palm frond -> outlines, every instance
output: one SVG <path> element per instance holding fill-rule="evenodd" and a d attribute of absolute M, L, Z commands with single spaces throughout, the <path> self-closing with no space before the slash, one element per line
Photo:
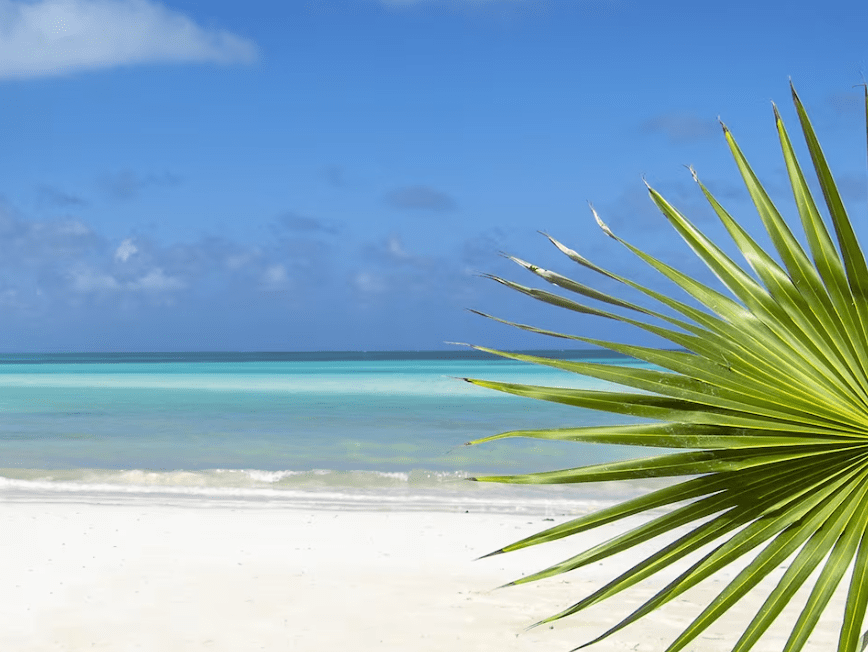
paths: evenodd
<path fill-rule="evenodd" d="M 601 588 L 537 625 L 566 617 L 617 594 L 711 545 L 711 549 L 624 620 L 581 647 L 597 643 L 670 601 L 715 572 L 743 558 L 750 560 L 665 651 L 680 651 L 786 561 L 787 568 L 732 648 L 739 652 L 750 650 L 806 583 L 812 586 L 783 650 L 801 650 L 843 578 L 852 570 L 837 652 L 857 652 L 868 599 L 868 266 L 804 106 L 791 84 L 792 97 L 830 220 L 832 237 L 810 190 L 776 105 L 774 119 L 807 248 L 803 248 L 757 178 L 729 129 L 723 125 L 724 136 L 775 252 L 766 252 L 717 201 L 692 168 L 690 173 L 748 265 L 743 268 L 651 186 L 648 195 L 669 223 L 726 288 L 729 296 L 651 256 L 614 233 L 592 207 L 593 216 L 605 233 L 687 294 L 694 303 L 688 304 L 600 267 L 545 233 L 558 250 L 587 270 L 643 294 L 655 308 L 628 301 L 513 256 L 507 258 L 570 297 L 490 275 L 490 279 L 534 299 L 584 315 L 624 323 L 668 341 L 678 349 L 654 348 L 556 332 L 476 313 L 522 330 L 599 346 L 650 364 L 654 367 L 554 359 L 475 347 L 493 354 L 612 382 L 624 389 L 610 391 L 545 387 L 467 378 L 470 383 L 506 393 L 640 418 L 646 421 L 622 425 L 510 431 L 470 442 L 476 444 L 512 437 L 684 449 L 655 457 L 523 475 L 478 477 L 477 481 L 532 484 L 578 483 L 657 477 L 689 479 L 548 529 L 491 553 L 500 554 L 556 540 L 663 507 L 670 510 L 564 561 L 513 582 L 519 584 L 555 576 L 607 558 L 681 527 L 693 527 Z"/>

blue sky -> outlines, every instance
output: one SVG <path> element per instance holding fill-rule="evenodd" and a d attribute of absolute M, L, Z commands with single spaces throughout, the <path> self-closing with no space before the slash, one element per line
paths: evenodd
<path fill-rule="evenodd" d="M 795 218 L 776 141 L 770 101 L 776 100 L 792 133 L 797 127 L 787 84 L 792 77 L 814 121 L 863 239 L 866 235 L 865 131 L 859 84 L 866 66 L 865 3 L 723 3 L 611 0 L 302 0 L 274 1 L 0 0 L 0 351 L 351 350 L 444 348 L 447 340 L 514 348 L 562 346 L 471 315 L 465 307 L 568 332 L 643 342 L 629 330 L 551 309 L 477 276 L 487 271 L 532 284 L 531 276 L 497 254 L 504 251 L 598 285 L 536 233 L 544 229 L 597 263 L 665 289 L 595 226 L 586 203 L 591 201 L 609 225 L 626 239 L 698 276 L 706 276 L 646 197 L 642 176 L 712 235 L 720 233 L 684 165 L 691 164 L 730 211 L 752 229 L 758 220 L 742 189 L 716 119 L 724 119 L 785 213 Z"/>

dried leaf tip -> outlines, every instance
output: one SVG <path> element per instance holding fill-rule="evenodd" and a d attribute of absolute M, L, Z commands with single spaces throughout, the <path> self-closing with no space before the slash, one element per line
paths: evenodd
<path fill-rule="evenodd" d="M 614 234 L 611 230 L 602 220 L 592 205 L 589 204 L 591 210 L 595 220 L 600 228 L 604 231 L 604 233 L 610 237 L 615 238 Z"/>
<path fill-rule="evenodd" d="M 551 235 L 545 232 L 539 232 L 561 251 L 564 253 L 566 253 L 568 249 L 561 243 Z"/>
<path fill-rule="evenodd" d="M 522 267 L 523 267 L 531 271 L 537 270 L 537 266 L 524 260 L 514 256 L 506 256 L 508 259 Z"/>

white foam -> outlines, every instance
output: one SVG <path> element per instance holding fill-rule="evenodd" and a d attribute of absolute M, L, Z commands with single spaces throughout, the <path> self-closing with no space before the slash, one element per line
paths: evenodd
<path fill-rule="evenodd" d="M 279 482 L 285 478 L 298 474 L 300 472 L 294 471 L 273 471 L 251 470 L 234 471 L 230 470 L 217 470 L 217 472 L 230 473 L 244 473 L 251 479 L 256 482 L 267 483 L 275 483 Z"/>
<path fill-rule="evenodd" d="M 465 474 L 422 470 L 406 472 L 346 471 L 323 470 L 309 471 L 280 471 L 215 469 L 207 471 L 85 470 L 66 471 L 12 470 L 0 470 L 0 496 L 3 500 L 23 502 L 85 502 L 120 503 L 157 501 L 161 504 L 185 504 L 191 500 L 252 503 L 310 509 L 424 511 L 449 511 L 464 510 L 495 513 L 561 514 L 583 513 L 634 495 L 646 488 L 622 483 L 601 487 L 566 485 L 544 486 L 514 485 L 468 482 Z"/>

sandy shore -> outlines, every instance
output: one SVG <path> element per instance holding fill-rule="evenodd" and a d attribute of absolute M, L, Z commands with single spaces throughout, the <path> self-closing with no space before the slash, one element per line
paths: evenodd
<path fill-rule="evenodd" d="M 615 575 L 630 559 L 617 560 L 536 584 L 494 590 L 498 586 L 556 561 L 617 531 L 611 527 L 597 534 L 477 561 L 477 557 L 554 523 L 543 516 L 453 511 L 345 511 L 199 499 L 162 504 L 156 499 L 110 504 L 96 496 L 61 503 L 48 500 L 4 500 L 0 494 L 0 578 L 0 649 L 33 652 L 93 650 L 173 652 L 200 650 L 241 652 L 259 650 L 515 651 L 568 651 L 599 634 L 650 596 L 661 581 L 629 591 L 624 598 L 592 608 L 587 613 L 524 633 L 525 627 L 568 606 Z M 723 575 L 590 650 L 661 651 L 722 586 Z M 739 606 L 729 619 L 718 624 L 686 649 L 708 652 L 730 649 L 753 612 Z M 824 620 L 807 650 L 831 650 L 837 637 L 837 610 Z M 777 628 L 755 650 L 781 649 L 789 629 Z"/>

